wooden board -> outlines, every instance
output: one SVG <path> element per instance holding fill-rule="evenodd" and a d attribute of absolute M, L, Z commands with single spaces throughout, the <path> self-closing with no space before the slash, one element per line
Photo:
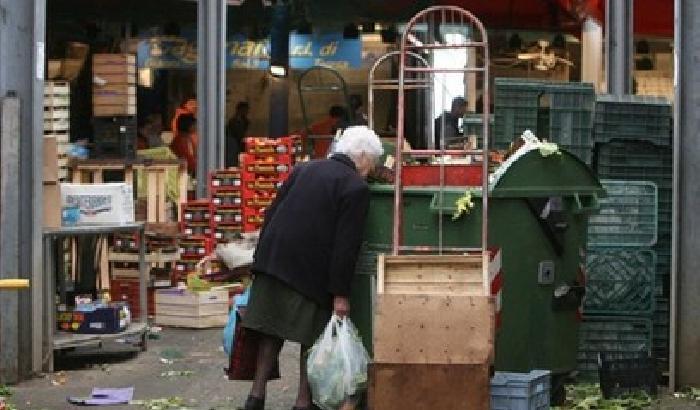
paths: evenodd
<path fill-rule="evenodd" d="M 372 363 L 369 368 L 368 405 L 370 410 L 488 410 L 490 405 L 490 374 L 488 365 L 425 365 Z"/>
<path fill-rule="evenodd" d="M 44 137 L 43 142 L 43 182 L 54 182 L 58 181 L 58 163 L 57 159 L 58 153 L 58 149 L 57 142 L 55 137 Z"/>
<path fill-rule="evenodd" d="M 135 66 L 136 62 L 136 56 L 132 54 L 103 53 L 99 54 L 93 54 L 93 65 L 130 65 Z"/>
<path fill-rule="evenodd" d="M 155 303 L 156 315 L 177 316 L 196 318 L 205 318 L 209 316 L 223 315 L 227 315 L 229 311 L 229 305 L 227 300 L 222 303 L 194 305 L 180 305 Z"/>
<path fill-rule="evenodd" d="M 228 292 L 225 290 L 215 290 L 200 292 L 194 292 L 186 291 L 178 292 L 176 289 L 156 290 L 155 297 L 156 304 L 185 305 L 194 305 L 211 304 L 228 303 Z"/>
<path fill-rule="evenodd" d="M 132 73 L 113 73 L 109 74 L 105 73 L 100 73 L 93 76 L 102 81 L 103 81 L 108 85 L 120 85 L 118 84 L 135 85 L 136 83 L 136 75 Z"/>
<path fill-rule="evenodd" d="M 180 327 L 202 329 L 202 328 L 221 327 L 225 326 L 228 320 L 228 314 L 222 315 L 217 315 L 202 317 L 189 317 L 181 316 L 156 314 L 155 323 L 159 325 L 166 326 Z"/>
<path fill-rule="evenodd" d="M 446 364 L 482 364 L 491 362 L 494 352 L 495 324 L 494 319 L 494 304 L 492 298 L 480 296 L 394 295 L 385 294 L 377 296 L 374 327 L 374 361 L 385 363 Z"/>
<path fill-rule="evenodd" d="M 93 96 L 116 95 L 127 95 L 136 96 L 136 86 L 127 84 L 120 84 L 112 85 L 108 84 L 103 86 L 95 85 L 93 87 Z"/>
<path fill-rule="evenodd" d="M 482 264 L 482 255 L 403 255 L 399 256 L 379 255 L 378 262 L 377 294 L 447 295 L 462 296 L 479 296 L 484 295 Z"/>
<path fill-rule="evenodd" d="M 95 117 L 110 116 L 127 116 L 136 115 L 136 105 L 93 105 L 93 114 Z"/>
<path fill-rule="evenodd" d="M 93 106 L 109 106 L 116 105 L 125 106 L 125 109 L 128 109 L 128 106 L 136 106 L 136 95 L 120 94 L 93 94 Z"/>

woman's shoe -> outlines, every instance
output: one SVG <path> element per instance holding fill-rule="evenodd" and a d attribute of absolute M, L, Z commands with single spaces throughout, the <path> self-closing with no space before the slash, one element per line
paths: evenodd
<path fill-rule="evenodd" d="M 264 410 L 265 406 L 265 399 L 252 396 L 248 396 L 248 397 L 245 403 L 244 407 L 238 409 L 241 410 Z"/>

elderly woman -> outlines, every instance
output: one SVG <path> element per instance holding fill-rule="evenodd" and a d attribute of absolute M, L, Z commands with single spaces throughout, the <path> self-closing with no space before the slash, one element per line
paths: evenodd
<path fill-rule="evenodd" d="M 255 277 L 243 326 L 260 333 L 260 340 L 255 379 L 244 410 L 264 409 L 267 382 L 276 364 L 280 350 L 285 340 L 301 343 L 300 380 L 297 400 L 293 410 L 316 409 L 312 403 L 306 371 L 305 354 L 322 332 L 333 312 L 342 317 L 348 314 L 350 287 L 361 242 L 369 203 L 369 190 L 365 179 L 383 152 L 380 140 L 374 132 L 364 126 L 347 128 L 336 147 L 334 155 L 329 158 L 298 165 L 278 192 L 277 197 L 266 213 L 252 267 Z"/>

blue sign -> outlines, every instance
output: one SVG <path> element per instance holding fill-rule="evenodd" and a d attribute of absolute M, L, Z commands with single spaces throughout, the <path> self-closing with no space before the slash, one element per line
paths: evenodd
<path fill-rule="evenodd" d="M 337 68 L 359 68 L 362 64 L 362 44 L 360 39 L 344 39 L 342 34 L 332 34 L 306 35 L 294 34 L 290 35 L 289 51 L 290 55 L 290 68 L 295 69 L 306 69 L 316 65 L 322 65 Z M 137 60 L 140 68 L 164 69 L 195 69 L 197 64 L 197 53 L 196 44 L 183 38 L 173 37 L 152 37 L 139 42 Z M 234 35 L 228 40 L 226 50 L 226 68 L 268 69 L 270 62 L 270 39 L 250 40 L 241 35 Z"/>

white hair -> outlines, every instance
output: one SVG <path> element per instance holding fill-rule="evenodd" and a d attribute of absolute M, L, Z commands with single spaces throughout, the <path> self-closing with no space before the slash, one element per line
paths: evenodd
<path fill-rule="evenodd" d="M 364 154 L 377 158 L 383 155 L 384 151 L 380 140 L 377 134 L 366 126 L 351 126 L 345 130 L 335 146 L 334 153 L 338 153 L 347 155 L 351 157 L 356 158 Z"/>

